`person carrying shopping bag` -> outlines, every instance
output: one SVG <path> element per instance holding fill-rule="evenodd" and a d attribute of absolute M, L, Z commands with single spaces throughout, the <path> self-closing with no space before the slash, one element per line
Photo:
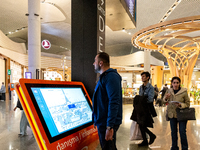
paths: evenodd
<path fill-rule="evenodd" d="M 153 124 L 154 122 L 152 117 L 156 117 L 157 115 L 157 114 L 153 105 L 154 91 L 154 87 L 149 83 L 150 77 L 151 76 L 149 72 L 144 72 L 141 74 L 141 78 L 143 83 L 140 87 L 139 91 L 139 95 L 136 95 L 134 98 L 134 102 L 133 104 L 134 108 L 132 114 L 130 118 L 131 120 L 136 121 L 139 126 L 142 136 L 143 140 L 142 143 L 138 144 L 138 146 L 146 146 L 150 145 L 155 141 L 156 137 L 156 135 L 149 130 L 148 127 L 149 127 L 153 128 Z M 148 134 L 150 138 L 149 143 L 146 136 L 146 134 L 147 134 Z"/>
<path fill-rule="evenodd" d="M 177 126 L 179 123 L 179 132 L 181 140 L 181 144 L 182 150 L 188 150 L 188 145 L 186 131 L 187 120 L 183 121 L 178 121 L 177 118 L 177 114 L 176 109 L 178 108 L 182 109 L 185 108 L 190 107 L 190 100 L 187 93 L 187 89 L 180 86 L 181 82 L 180 78 L 178 77 L 173 77 L 171 81 L 171 88 L 166 92 L 164 98 L 162 99 L 166 102 L 168 102 L 166 118 L 170 121 L 171 132 L 172 144 L 171 150 L 179 150 L 178 143 L 177 144 L 178 137 L 177 133 L 178 131 Z"/>

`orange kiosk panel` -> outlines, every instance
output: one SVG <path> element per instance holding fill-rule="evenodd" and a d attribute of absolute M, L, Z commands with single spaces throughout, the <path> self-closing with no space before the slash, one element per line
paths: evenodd
<path fill-rule="evenodd" d="M 52 81 L 45 80 L 27 79 L 20 79 L 18 84 L 15 87 L 17 93 L 26 115 L 35 137 L 40 149 L 45 150 L 95 150 L 99 142 L 97 129 L 93 127 L 92 118 L 92 103 L 90 98 L 84 86 L 81 82 Z"/>
<path fill-rule="evenodd" d="M 16 90 L 14 88 L 14 83 L 10 83 L 10 91 Z"/>

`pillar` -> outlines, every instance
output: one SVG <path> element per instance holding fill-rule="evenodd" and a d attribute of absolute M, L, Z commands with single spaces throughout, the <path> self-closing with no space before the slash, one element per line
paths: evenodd
<path fill-rule="evenodd" d="M 150 58 L 151 54 L 150 56 L 150 51 L 144 50 L 144 71 L 148 71 L 150 74 Z"/>
<path fill-rule="evenodd" d="M 6 88 L 6 94 L 8 91 L 8 85 L 10 82 L 10 78 L 13 72 L 11 72 L 11 75 L 8 75 L 8 69 L 11 69 L 10 64 L 10 58 L 6 58 L 5 61 L 5 71 L 6 69 L 5 74 L 5 83 L 4 84 Z"/>
<path fill-rule="evenodd" d="M 72 5 L 72 32 L 71 36 L 72 36 L 71 40 L 72 40 L 71 44 L 72 50 L 72 77 L 72 81 L 82 81 L 85 86 L 88 92 L 90 97 L 92 97 L 96 83 L 97 77 L 96 72 L 95 74 L 93 65 L 95 57 L 96 56 L 98 52 L 105 51 L 105 0 L 73 0 L 71 1 Z"/>
<path fill-rule="evenodd" d="M 151 73 L 152 83 L 153 87 L 156 83 L 157 85 L 157 86 L 160 90 L 163 84 L 162 82 L 163 80 L 163 71 L 164 67 L 162 66 L 152 66 L 151 69 Z"/>
<path fill-rule="evenodd" d="M 40 71 L 41 65 L 41 32 L 40 15 L 40 0 L 28 0 L 28 15 L 29 13 L 28 20 L 28 68 L 29 72 L 32 72 L 32 78 L 35 79 L 36 79 L 36 69 L 39 69 Z"/>
<path fill-rule="evenodd" d="M 21 67 L 21 77 L 24 78 L 25 78 L 24 75 L 24 68 L 26 67 L 22 66 Z"/>

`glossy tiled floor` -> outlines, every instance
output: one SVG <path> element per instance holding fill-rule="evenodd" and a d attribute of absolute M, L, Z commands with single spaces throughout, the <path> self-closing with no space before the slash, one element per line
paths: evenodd
<path fill-rule="evenodd" d="M 30 128 L 28 128 L 28 136 L 22 137 L 18 137 L 19 129 L 19 124 L 21 113 L 19 109 L 14 112 L 13 109 L 16 104 L 16 99 L 9 101 L 7 98 L 6 102 L 0 101 L 0 150 L 39 150 L 37 144 Z M 138 147 L 137 144 L 141 141 L 129 141 L 129 133 L 131 122 L 130 117 L 133 108 L 132 105 L 123 105 L 123 123 L 120 127 L 117 134 L 117 144 L 118 150 L 170 150 L 171 140 L 170 129 L 169 122 L 165 121 L 165 113 L 166 107 L 156 107 L 156 109 L 158 116 L 154 119 L 155 123 L 154 124 L 154 128 L 150 130 L 158 136 L 155 141 L 151 146 L 147 147 Z M 187 132 L 189 147 L 190 150 L 200 150 L 200 106 L 194 106 L 196 110 L 196 115 L 197 121 L 189 121 L 187 125 Z M 96 150 L 100 150 L 99 145 Z M 180 141 L 179 144 L 180 146 Z"/>

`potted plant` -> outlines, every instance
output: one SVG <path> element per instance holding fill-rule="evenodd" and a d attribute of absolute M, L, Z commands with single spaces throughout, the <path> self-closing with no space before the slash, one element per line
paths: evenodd
<path fill-rule="evenodd" d="M 199 104 L 200 103 L 199 99 L 200 101 L 200 90 L 196 89 L 198 88 L 192 87 L 191 91 L 190 92 L 194 98 L 194 104 Z"/>

